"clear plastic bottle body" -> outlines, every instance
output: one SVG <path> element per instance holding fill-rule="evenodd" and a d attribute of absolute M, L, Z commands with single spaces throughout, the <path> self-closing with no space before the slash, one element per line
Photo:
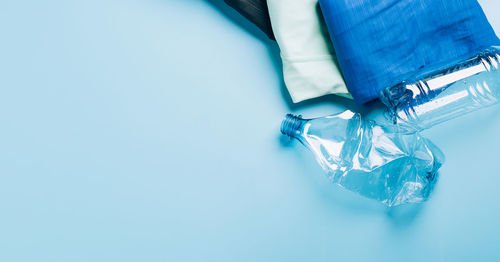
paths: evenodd
<path fill-rule="evenodd" d="M 340 114 L 309 120 L 290 115 L 284 120 L 281 129 L 282 133 L 297 139 L 312 151 L 320 165 L 327 171 L 331 180 L 335 183 L 347 189 L 358 193 L 366 197 L 377 200 L 389 206 L 425 201 L 428 197 L 433 188 L 437 178 L 437 172 L 444 159 L 443 154 L 433 144 L 416 133 L 408 134 L 401 133 L 394 130 L 394 126 L 381 126 L 374 122 L 367 120 L 360 115 L 350 111 L 346 111 Z"/>
<path fill-rule="evenodd" d="M 500 47 L 490 47 L 475 54 L 471 57 L 459 59 L 438 67 L 416 75 L 404 82 L 384 90 L 381 95 L 381 100 L 389 109 L 390 117 L 404 130 L 411 130 L 416 131 L 428 128 L 437 124 L 500 102 Z"/>

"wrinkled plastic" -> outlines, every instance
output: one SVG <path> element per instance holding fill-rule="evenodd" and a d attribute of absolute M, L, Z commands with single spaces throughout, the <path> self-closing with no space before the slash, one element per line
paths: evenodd
<path fill-rule="evenodd" d="M 299 116 L 287 115 L 281 126 L 282 133 L 298 140 L 312 151 L 318 161 L 333 182 L 347 189 L 358 193 L 366 197 L 377 200 L 389 206 L 420 202 L 427 200 L 436 182 L 438 175 L 437 171 L 441 167 L 444 157 L 440 150 L 429 141 L 423 138 L 417 133 L 406 134 L 397 132 L 392 126 L 381 126 L 373 121 L 367 120 L 359 114 L 348 111 L 339 114 L 315 119 L 303 119 Z"/>
<path fill-rule="evenodd" d="M 431 127 L 437 124 L 486 107 L 499 103 L 500 99 L 500 47 L 489 47 L 466 57 L 452 61 L 432 69 L 417 73 L 404 82 L 384 90 L 381 95 L 381 100 L 389 109 L 390 118 L 403 130 L 410 131 L 417 131 Z"/>

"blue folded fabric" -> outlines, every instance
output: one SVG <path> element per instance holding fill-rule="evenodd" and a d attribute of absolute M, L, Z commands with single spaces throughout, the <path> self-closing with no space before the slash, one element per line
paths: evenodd
<path fill-rule="evenodd" d="M 358 104 L 362 104 L 378 98 L 381 91 L 385 88 L 403 81 L 410 74 L 437 64 L 446 62 L 468 54 L 485 47 L 500 44 L 499 40 L 488 21 L 477 0 L 319 0 L 320 4 L 348 89 Z"/>

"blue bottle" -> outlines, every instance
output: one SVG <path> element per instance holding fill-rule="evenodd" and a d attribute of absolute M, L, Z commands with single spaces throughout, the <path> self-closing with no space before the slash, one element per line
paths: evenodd
<path fill-rule="evenodd" d="M 417 73 L 398 85 L 385 89 L 380 96 L 381 100 L 389 109 L 390 118 L 404 131 L 416 131 L 428 128 L 440 123 L 482 108 L 497 104 L 500 100 L 500 47 L 489 47 L 464 58 L 458 59 Z"/>
<path fill-rule="evenodd" d="M 347 189 L 358 193 L 366 197 L 377 200 L 389 206 L 394 206 L 406 203 L 413 203 L 425 201 L 429 196 L 434 186 L 438 176 L 437 172 L 445 158 L 440 150 L 417 133 L 401 133 L 394 129 L 394 125 L 384 126 L 379 125 L 373 121 L 366 120 L 362 115 L 349 111 L 338 114 L 316 119 L 303 119 L 299 116 L 288 114 L 282 123 L 281 128 L 282 133 L 292 138 L 298 139 L 304 146 L 308 147 L 324 170 L 328 172 L 328 177 L 335 183 Z"/>

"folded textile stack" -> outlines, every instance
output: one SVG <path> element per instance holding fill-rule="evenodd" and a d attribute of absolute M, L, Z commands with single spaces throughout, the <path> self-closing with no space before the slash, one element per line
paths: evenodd
<path fill-rule="evenodd" d="M 255 23 L 268 35 L 275 36 L 282 52 L 284 74 L 285 82 L 295 103 L 328 94 L 336 94 L 350 98 L 350 92 L 357 103 L 362 104 L 379 98 L 381 91 L 386 88 L 398 84 L 417 71 L 424 71 L 436 65 L 462 57 L 479 49 L 500 44 L 499 39 L 495 34 L 477 0 L 318 0 L 298 0 L 224 0 L 231 6 Z M 325 20 L 331 39 L 325 27 Z"/>

